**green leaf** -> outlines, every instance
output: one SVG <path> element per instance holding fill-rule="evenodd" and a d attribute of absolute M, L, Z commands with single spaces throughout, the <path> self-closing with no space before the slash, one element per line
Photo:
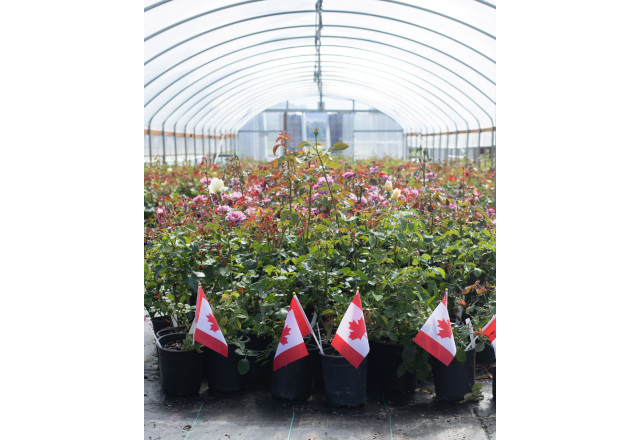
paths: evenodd
<path fill-rule="evenodd" d="M 237 369 L 240 375 L 244 375 L 247 374 L 250 368 L 250 364 L 248 360 L 246 358 L 242 358 L 244 359 L 239 360 L 237 365 Z"/>
<path fill-rule="evenodd" d="M 379 294 L 372 293 L 373 298 L 377 301 L 382 301 L 383 297 L 383 295 L 379 295 Z"/>
<path fill-rule="evenodd" d="M 475 276 L 478 277 L 480 277 L 482 273 L 482 270 L 478 268 L 475 268 L 473 271 Z"/>
<path fill-rule="evenodd" d="M 348 148 L 350 146 L 342 142 L 338 142 L 333 145 L 332 149 L 338 151 L 344 150 Z"/>
<path fill-rule="evenodd" d="M 303 148 L 307 146 L 311 146 L 311 144 L 310 143 L 306 141 L 303 141 L 299 143 L 297 147 L 299 149 Z"/>
<path fill-rule="evenodd" d="M 484 217 L 487 222 L 491 222 L 492 221 L 491 219 L 488 215 L 482 208 L 478 207 L 475 208 L 476 212 L 478 212 Z"/>
<path fill-rule="evenodd" d="M 434 268 L 444 279 L 446 276 L 445 272 L 442 268 L 437 267 L 435 268 Z"/>
<path fill-rule="evenodd" d="M 466 360 L 466 353 L 463 348 L 458 348 L 456 352 L 455 359 L 460 362 L 465 362 Z"/>
<path fill-rule="evenodd" d="M 406 362 L 410 362 L 414 360 L 416 356 L 417 353 L 416 346 L 414 344 L 404 347 L 402 354 L 402 359 Z"/>

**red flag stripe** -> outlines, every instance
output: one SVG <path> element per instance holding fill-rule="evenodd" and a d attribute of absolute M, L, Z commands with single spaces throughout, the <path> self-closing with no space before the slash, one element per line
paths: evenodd
<path fill-rule="evenodd" d="M 288 364 L 308 355 L 308 352 L 306 348 L 305 344 L 302 343 L 295 346 L 280 353 L 273 361 L 273 371 L 275 371 L 283 366 Z"/>
<path fill-rule="evenodd" d="M 362 307 L 360 298 L 359 291 L 356 294 L 356 295 L 352 301 L 352 303 L 356 305 L 361 311 L 362 309 Z"/>
<path fill-rule="evenodd" d="M 493 342 L 495 340 L 496 336 L 496 317 L 494 316 L 490 322 L 486 325 L 482 332 L 484 334 L 488 336 L 489 340 Z"/>
<path fill-rule="evenodd" d="M 196 316 L 196 323 L 199 317 L 202 301 L 206 301 L 206 297 L 204 294 L 202 287 L 199 284 L 198 291 L 197 305 Z"/>
<path fill-rule="evenodd" d="M 336 333 L 333 340 L 332 339 L 331 345 L 351 364 L 356 368 L 359 366 L 364 359 L 364 357 L 349 345 L 341 336 Z M 359 297 L 358 300 L 359 303 Z"/>
<path fill-rule="evenodd" d="M 453 355 L 446 349 L 435 340 L 424 332 L 420 330 L 413 341 L 439 360 L 444 364 L 448 366 L 451 362 L 455 356 Z"/>
<path fill-rule="evenodd" d="M 217 352 L 223 356 L 228 357 L 228 346 L 218 339 L 208 334 L 197 328 L 196 329 L 194 335 L 194 340 L 206 346 L 212 350 Z"/>
<path fill-rule="evenodd" d="M 293 308 L 294 315 L 302 336 L 303 338 L 311 333 L 311 329 L 307 319 L 305 315 L 298 302 L 294 299 L 291 304 Z"/>

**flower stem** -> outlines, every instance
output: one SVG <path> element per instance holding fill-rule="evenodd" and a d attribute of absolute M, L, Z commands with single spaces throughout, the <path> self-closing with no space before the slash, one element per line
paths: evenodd
<path fill-rule="evenodd" d="M 328 186 L 333 208 L 336 216 L 336 221 L 338 225 L 338 229 L 341 227 L 339 217 L 338 210 L 336 209 L 335 200 L 332 193 L 331 186 L 328 180 L 326 170 L 318 149 L 317 136 L 317 131 L 314 131 L 315 139 L 315 145 L 314 147 L 320 163 L 327 186 Z"/>

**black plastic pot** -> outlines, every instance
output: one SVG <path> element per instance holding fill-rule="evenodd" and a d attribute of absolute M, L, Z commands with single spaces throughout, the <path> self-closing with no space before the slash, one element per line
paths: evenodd
<path fill-rule="evenodd" d="M 259 363 L 256 357 L 248 357 L 250 364 L 250 369 L 248 373 L 248 379 L 249 383 L 258 383 L 263 384 L 268 382 L 271 376 L 271 363 L 267 362 L 264 364 Z M 246 345 L 247 349 L 258 351 L 262 351 L 266 349 L 268 345 L 267 341 L 264 337 L 252 335 Z"/>
<path fill-rule="evenodd" d="M 185 326 L 179 327 L 175 327 L 171 326 L 162 329 L 157 332 L 156 337 L 158 339 L 163 336 L 170 334 L 184 333 L 188 333 L 189 328 Z M 204 352 L 197 354 L 201 359 L 201 379 L 206 378 L 208 373 L 207 370 L 208 361 L 207 357 Z M 156 348 L 158 354 L 159 354 L 157 346 Z"/>
<path fill-rule="evenodd" d="M 373 375 L 375 383 L 378 384 L 384 393 L 391 394 L 401 393 L 414 390 L 417 386 L 417 372 L 407 372 L 398 378 L 397 371 L 402 361 L 402 353 L 405 347 L 401 344 L 385 343 L 374 341 L 370 341 L 369 366 L 369 371 Z"/>
<path fill-rule="evenodd" d="M 430 361 L 432 369 L 436 398 L 444 400 L 455 401 L 463 400 L 465 394 L 471 392 L 472 387 L 475 382 L 475 351 L 471 350 L 466 353 L 466 360 L 462 363 L 458 361 L 454 358 L 448 367 L 434 357 L 430 356 Z"/>
<path fill-rule="evenodd" d="M 171 321 L 169 317 L 165 316 L 160 316 L 162 317 L 155 317 L 151 319 L 153 330 L 157 337 L 158 332 L 164 329 L 164 328 L 171 327 L 173 326 Z"/>
<path fill-rule="evenodd" d="M 476 353 L 476 364 L 490 364 L 495 363 L 496 359 L 495 357 L 495 353 L 491 345 L 485 345 L 483 350 Z"/>
<path fill-rule="evenodd" d="M 234 345 L 229 345 L 228 352 L 228 357 L 225 357 L 212 350 L 206 348 L 208 365 L 207 377 L 208 381 L 209 391 L 216 390 L 224 392 L 236 391 L 245 387 L 248 382 L 248 374 L 241 375 L 238 370 L 238 361 L 245 358 L 236 354 Z"/>
<path fill-rule="evenodd" d="M 311 393 L 312 382 L 314 373 L 312 365 L 313 358 L 311 358 L 312 348 L 307 347 L 309 355 L 283 366 L 277 370 L 272 372 L 271 381 L 271 391 L 273 397 L 285 400 L 304 400 L 308 399 Z M 314 351 L 319 351 L 316 347 Z"/>
<path fill-rule="evenodd" d="M 158 340 L 159 344 L 158 351 L 160 378 L 163 390 L 168 394 L 178 396 L 197 394 L 200 388 L 201 380 L 202 356 L 199 356 L 195 349 L 184 351 L 168 350 L 163 347 L 171 342 L 182 341 L 186 338 L 186 333 L 177 333 L 163 336 Z"/>
<path fill-rule="evenodd" d="M 162 328 L 162 329 L 156 332 L 156 337 L 159 338 L 163 336 L 168 334 L 179 333 L 187 333 L 189 329 L 185 326 L 177 327 L 170 326 L 168 327 Z"/>
<path fill-rule="evenodd" d="M 365 404 L 366 397 L 367 358 L 364 359 L 357 369 L 352 366 L 343 356 L 337 356 L 324 354 L 320 354 L 324 383 L 325 395 L 328 405 L 335 406 L 353 407 Z"/>
<path fill-rule="evenodd" d="M 496 398 L 496 368 L 495 366 L 491 369 L 492 377 L 492 394 L 494 401 Z"/>
<path fill-rule="evenodd" d="M 306 345 L 309 352 L 309 360 L 311 368 L 311 373 L 313 378 L 312 383 L 312 394 L 320 393 L 324 393 L 324 383 L 322 370 L 321 365 L 320 351 L 315 343 L 313 346 Z"/>

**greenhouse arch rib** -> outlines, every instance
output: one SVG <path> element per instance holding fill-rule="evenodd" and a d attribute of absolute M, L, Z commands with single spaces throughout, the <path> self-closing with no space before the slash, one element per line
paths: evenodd
<path fill-rule="evenodd" d="M 424 118 L 413 118 L 408 114 L 399 114 L 396 107 L 390 106 L 388 100 L 383 100 L 377 101 L 369 99 L 369 103 L 375 103 L 373 107 L 388 115 L 397 121 L 403 121 L 402 127 L 406 129 L 411 124 L 414 126 L 424 125 Z M 231 117 L 243 111 L 245 107 L 241 107 L 236 110 L 236 114 L 231 113 L 227 117 L 225 121 L 228 126 L 239 125 L 238 119 L 231 119 Z M 219 115 L 210 113 L 216 110 L 212 109 L 204 116 L 207 118 L 203 124 L 203 129 L 209 121 L 211 121 Z M 282 101 L 282 95 L 277 91 L 264 97 L 269 98 L 273 95 L 275 103 Z M 254 114 L 258 113 L 266 108 L 265 105 L 253 104 Z M 353 90 L 353 96 L 361 96 L 367 99 L 364 94 L 358 94 L 358 90 Z M 342 79 L 345 83 L 350 84 L 353 88 L 360 86 L 356 83 L 351 83 Z M 444 129 L 448 128 L 448 125 L 432 123 Z M 369 104 L 359 97 L 358 100 L 367 104 Z M 246 105 L 249 106 L 251 102 L 248 100 Z M 345 97 L 345 95 L 340 97 Z"/>
<path fill-rule="evenodd" d="M 398 113 L 401 106 L 398 98 L 384 93 L 385 99 L 380 101 L 377 107 L 384 113 L 392 113 L 403 115 L 400 119 L 393 118 L 397 121 L 417 121 L 419 119 L 413 116 L 410 112 Z M 230 114 L 235 111 L 241 111 L 245 105 L 253 104 L 255 106 L 257 105 L 260 111 L 268 107 L 252 98 L 252 91 L 243 90 L 243 98 L 242 105 L 236 106 L 236 109 L 230 111 L 218 110 L 220 112 Z M 261 95 L 260 100 L 266 99 L 271 96 L 279 96 L 279 100 L 275 102 L 283 102 L 282 91 L 286 91 L 287 88 L 272 90 L 274 91 Z M 210 116 L 207 121 L 211 120 L 218 115 L 210 112 L 216 112 L 215 106 L 204 115 Z M 305 84 L 298 79 L 298 82 L 290 81 L 287 82 L 288 85 L 297 84 Z M 357 83 L 351 83 L 352 87 L 358 88 L 363 86 Z M 198 125 L 205 118 L 200 118 L 194 125 Z M 399 103 L 394 107 L 389 104 L 395 102 Z M 344 82 L 349 82 L 345 78 L 339 78 Z M 407 126 L 406 122 L 404 124 L 399 122 L 401 126 Z"/>
<path fill-rule="evenodd" d="M 389 46 L 394 49 L 409 53 L 416 56 L 432 62 L 439 65 L 457 76 L 469 84 L 493 103 L 495 102 L 480 89 L 472 83 L 456 73 L 434 61 L 430 60 L 423 56 L 409 50 L 378 41 L 351 37 L 338 37 L 330 36 L 324 38 L 339 38 L 351 40 L 364 41 L 382 45 Z M 461 92 L 459 88 L 455 86 L 448 81 L 437 74 L 426 69 L 422 69 L 433 75 L 438 77 L 452 86 L 457 90 Z M 489 117 L 493 123 L 493 119 L 487 111 L 474 100 L 472 101 L 480 108 L 483 113 Z M 311 38 L 309 37 L 292 37 L 295 38 Z M 179 65 L 182 61 L 173 66 Z M 277 39 L 272 41 L 278 41 Z M 206 49 L 200 52 L 208 50 Z M 465 96 L 469 97 L 465 93 Z"/>
<path fill-rule="evenodd" d="M 493 119 L 489 113 L 480 104 L 459 88 L 438 74 L 424 69 L 422 69 L 446 83 L 454 89 L 472 102 L 490 119 L 493 125 Z M 230 66 L 235 63 L 249 58 L 256 57 L 264 53 L 290 49 L 291 47 L 273 49 L 272 51 L 267 51 L 244 58 L 228 64 L 222 67 Z M 391 58 L 418 67 L 417 65 L 408 60 L 396 57 L 386 54 L 382 54 L 382 56 Z M 425 81 L 445 94 L 460 105 L 462 104 L 441 88 L 432 83 Z M 333 45 L 326 45 L 322 47 L 330 47 L 351 48 L 357 50 L 365 50 L 356 46 Z M 183 90 L 184 90 L 209 75 L 215 73 L 215 70 L 189 83 Z M 168 89 L 169 86 L 175 84 L 176 80 L 160 92 L 153 96 L 147 103 L 149 103 L 161 93 Z M 196 70 L 202 66 L 199 66 L 184 74 L 181 78 Z M 293 48 L 298 47 L 313 47 L 311 46 L 292 46 Z M 165 103 L 167 103 L 177 96 L 176 94 Z M 414 55 L 421 56 L 410 51 L 404 50 Z M 474 114 L 469 109 L 465 107 L 469 113 Z M 358 40 L 362 40 L 351 37 L 348 39 Z M 295 38 L 310 38 L 308 37 L 292 37 Z M 226 56 L 226 54 L 216 59 L 216 60 Z M 208 61 L 204 64 L 208 64 L 212 61 Z M 405 49 L 397 48 L 399 50 L 403 50 Z M 329 53 L 325 55 L 334 55 Z"/>
<path fill-rule="evenodd" d="M 197 14 L 188 18 L 181 20 L 170 25 L 145 37 L 144 42 L 164 32 L 193 20 L 222 10 L 240 6 L 245 4 L 261 2 L 267 0 L 246 0 L 246 1 L 230 4 L 224 7 L 214 9 Z M 446 19 L 451 20 L 481 33 L 490 38 L 495 40 L 495 36 L 466 22 L 462 21 L 443 13 L 407 3 L 394 0 L 378 0 L 378 1 L 390 3 L 416 9 L 436 15 L 440 16 Z M 154 8 L 173 1 L 174 0 L 165 0 L 145 8 L 145 12 Z M 495 9 L 495 5 L 484 1 L 474 0 L 480 3 Z M 317 11 L 314 9 L 306 12 L 313 13 Z M 340 12 L 345 12 L 343 11 L 337 11 L 327 10 L 325 11 Z"/>
<path fill-rule="evenodd" d="M 476 73 L 495 86 L 495 82 L 480 71 L 454 56 L 427 44 L 395 33 L 383 31 L 376 29 L 357 26 L 341 25 L 329 25 L 323 25 L 323 28 L 339 28 L 369 31 L 399 38 L 426 47 L 454 60 Z M 315 25 L 304 25 L 288 26 L 266 29 L 235 37 L 222 43 L 204 49 L 184 59 L 165 70 L 150 81 L 145 84 L 145 87 L 181 64 L 196 56 L 223 44 L 250 36 L 262 34 L 266 32 L 300 28 L 315 28 Z M 250 18 L 223 25 L 218 27 L 191 37 L 181 41 L 153 56 L 145 62 L 145 65 L 174 49 L 194 39 L 207 33 L 215 31 L 231 25 L 241 23 L 255 19 L 278 15 L 290 14 L 300 12 L 308 13 L 308 11 L 292 11 L 265 15 Z M 464 78 L 461 75 L 445 67 L 431 59 L 422 57 L 445 68 L 461 78 Z M 323 38 L 348 38 L 343 36 L 323 36 Z M 374 40 L 362 39 L 362 41 L 369 41 L 382 44 L 379 40 Z M 399 49 L 397 46 L 387 44 L 388 46 Z M 489 60 L 495 64 L 495 62 L 490 57 Z"/>
<path fill-rule="evenodd" d="M 315 47 L 294 42 L 313 39 L 315 35 L 295 35 L 295 31 L 317 28 L 317 23 L 275 27 L 287 16 L 314 17 L 318 9 L 305 8 L 306 3 L 248 0 L 241 2 L 231 2 L 214 9 L 184 14 L 171 23 L 172 14 L 158 17 L 166 23 L 145 36 L 145 43 L 168 37 L 167 44 L 145 61 L 146 69 L 151 75 L 144 85 L 147 93 L 145 107 L 152 117 L 145 117 L 151 140 L 152 124 L 158 118 L 164 135 L 166 124 L 173 124 L 174 130 L 186 116 L 185 133 L 196 117 L 192 130 L 238 131 L 238 123 L 268 107 L 259 108 L 262 103 L 281 102 L 289 97 L 276 95 L 294 91 L 283 79 L 291 80 L 300 96 L 308 96 L 312 86 L 309 54 L 291 55 L 295 49 Z M 485 116 L 495 130 L 494 115 L 495 110 L 493 68 L 485 71 L 482 64 L 495 67 L 495 61 L 482 47 L 491 52 L 491 46 L 479 44 L 455 27 L 444 28 L 441 21 L 424 21 L 425 15 L 406 15 L 404 11 L 393 16 L 378 15 L 379 7 L 360 10 L 323 9 L 321 0 L 316 3 L 325 16 L 359 17 L 358 26 L 321 21 L 322 41 L 336 44 L 321 44 L 323 86 L 337 97 L 356 99 L 350 90 L 358 86 L 358 101 L 368 104 L 391 116 L 408 132 L 425 133 L 439 127 L 440 133 L 459 132 L 458 124 L 462 124 L 470 134 L 469 122 L 481 129 Z M 382 3 L 431 14 L 477 33 L 478 39 L 485 38 L 495 41 L 495 36 L 482 27 L 493 28 L 490 21 L 479 19 L 465 11 L 460 15 L 454 7 L 434 5 L 438 10 L 428 8 L 429 2 L 415 4 L 393 0 L 367 1 L 366 6 Z M 381 20 L 442 38 L 432 45 L 411 37 L 415 34 L 399 33 L 375 26 L 375 20 Z M 237 21 L 228 13 L 218 26 L 210 27 L 210 21 L 200 21 L 190 36 L 191 24 L 203 17 L 242 6 L 246 9 Z M 233 38 L 202 48 L 202 44 L 189 44 L 222 29 Z M 380 69 L 363 77 L 363 69 L 367 69 L 367 54 L 377 57 Z M 276 90 L 257 102 L 258 84 L 266 81 Z M 483 0 L 469 0 L 484 18 L 490 13 L 478 10 L 487 7 L 495 12 L 495 5 Z M 243 34 L 240 24 L 255 23 L 253 30 L 263 24 L 259 20 L 279 17 L 256 31 Z M 145 6 L 144 11 L 148 12 L 169 4 L 183 4 L 177 0 L 164 0 Z M 242 68 L 243 61 L 258 60 L 273 52 L 284 56 L 250 64 L 252 69 Z M 393 68 L 399 60 L 405 68 L 398 67 L 397 81 L 390 81 L 387 75 L 395 75 Z M 281 76 L 278 72 L 296 66 L 294 76 Z M 204 59 L 207 51 L 219 50 L 212 59 Z M 238 48 L 233 47 L 245 37 L 249 44 Z M 460 48 L 457 55 L 446 50 L 450 45 Z M 389 85 L 393 86 L 394 94 L 380 92 Z M 273 39 L 249 41 L 257 37 L 273 35 Z M 183 46 L 188 50 L 175 55 L 176 49 Z M 289 62 L 295 56 L 309 61 Z M 230 56 L 230 61 L 222 66 L 219 61 Z M 271 67 L 256 71 L 253 67 L 262 65 Z M 413 114 L 405 108 L 419 109 L 419 114 Z M 295 44 L 282 47 L 272 47 L 287 42 Z M 265 6 L 250 9 L 245 7 L 252 4 Z M 362 57 L 352 56 L 355 51 L 362 51 Z M 230 51 L 219 53 L 228 43 Z M 158 87 L 149 87 L 162 78 Z M 404 101 L 391 95 L 405 96 Z M 338 9 L 344 4 L 335 2 Z M 300 10 L 281 10 L 288 7 Z M 188 62 L 181 72 L 179 67 Z M 349 62 L 337 62 L 348 58 Z M 218 107 L 224 105 L 224 113 Z"/>
<path fill-rule="evenodd" d="M 323 38 L 352 40 L 377 44 L 388 47 L 394 50 L 402 51 L 418 57 L 436 65 L 446 70 L 461 79 L 475 89 L 495 105 L 495 101 L 475 84 L 464 76 L 437 62 L 429 58 L 407 49 L 396 46 L 385 42 L 369 39 L 346 36 L 338 36 L 328 35 Z M 144 85 L 146 87 L 178 66 L 187 61 L 214 48 L 224 45 L 225 43 L 234 42 L 241 38 L 257 35 L 266 32 L 271 32 L 289 29 L 315 27 L 312 25 L 300 25 L 298 26 L 291 26 L 269 29 L 242 35 L 226 41 L 204 49 L 178 62 L 154 77 Z M 336 26 L 334 27 L 364 29 L 385 34 L 396 36 L 427 47 L 431 47 L 414 40 L 394 34 L 376 30 L 357 27 L 345 26 Z M 291 39 L 310 38 L 314 38 L 311 36 L 301 36 L 299 37 L 291 37 L 284 39 L 277 39 L 266 41 L 259 44 L 263 44 Z M 489 81 L 495 87 L 495 82 L 476 70 L 477 69 L 470 68 Z M 211 62 L 210 61 L 187 73 L 190 73 Z M 466 64 L 454 57 L 451 57 L 466 66 Z M 424 70 L 433 74 L 432 70 L 424 68 Z"/>
<path fill-rule="evenodd" d="M 466 119 L 445 101 L 441 98 L 429 91 L 425 89 L 420 85 L 412 82 L 411 85 L 419 89 L 423 90 L 437 99 L 459 117 L 461 121 L 466 121 Z M 163 126 L 179 108 L 191 99 L 199 96 L 199 91 L 194 93 L 173 110 L 170 114 L 165 117 L 163 121 Z M 425 98 L 426 101 L 440 111 L 443 115 L 451 120 L 453 124 L 457 127 L 455 119 L 450 116 L 448 112 L 442 109 L 439 105 L 427 98 Z M 259 73 L 272 71 L 272 67 L 268 67 L 237 78 L 225 85 L 225 86 L 241 78 L 254 75 Z M 195 106 L 202 100 L 218 91 L 220 87 L 210 92 L 194 104 Z M 302 62 L 297 62 L 276 66 L 288 68 L 301 63 Z M 254 67 L 261 64 L 265 64 L 276 60 L 269 60 L 255 64 Z M 358 72 L 360 67 L 364 66 L 354 65 L 354 71 Z M 479 126 L 480 123 L 471 112 L 469 112 L 476 122 Z M 183 114 L 187 112 L 193 108 L 193 105 L 183 112 Z M 211 83 L 202 89 L 206 88 L 216 83 Z M 352 63 L 345 62 L 346 65 L 352 65 Z M 163 106 L 167 104 L 171 100 L 167 100 Z M 300 56 L 294 56 L 293 58 L 300 58 Z M 153 115 L 155 116 L 162 107 Z M 384 73 L 391 74 L 389 71 Z M 282 57 L 285 58 L 291 58 L 293 57 Z M 206 107 L 208 103 L 202 107 Z M 246 84 L 246 81 L 241 84 Z M 308 54 L 307 57 L 312 55 Z"/>

